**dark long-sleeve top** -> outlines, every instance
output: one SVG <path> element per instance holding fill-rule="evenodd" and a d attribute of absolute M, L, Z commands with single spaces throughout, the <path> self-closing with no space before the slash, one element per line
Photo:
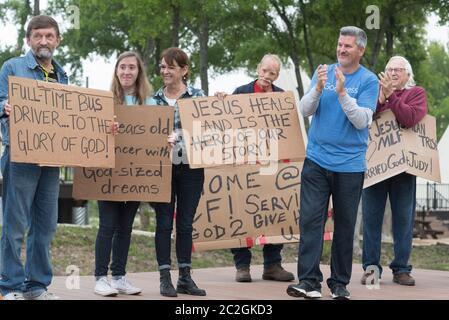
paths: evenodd
<path fill-rule="evenodd" d="M 390 108 L 399 123 L 407 128 L 412 127 L 422 120 L 427 113 L 427 104 L 426 91 L 421 87 L 415 86 L 408 89 L 397 90 L 388 98 L 384 104 L 378 102 L 376 112 L 381 112 Z"/>

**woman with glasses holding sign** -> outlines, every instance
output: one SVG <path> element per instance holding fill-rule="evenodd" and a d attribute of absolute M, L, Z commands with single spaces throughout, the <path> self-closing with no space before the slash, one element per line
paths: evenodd
<path fill-rule="evenodd" d="M 380 262 L 382 227 L 387 195 L 390 200 L 392 212 L 392 226 L 394 245 L 394 259 L 389 266 L 393 272 L 393 281 L 401 285 L 414 286 L 416 280 L 410 275 L 412 267 L 409 263 L 409 258 L 411 253 L 414 222 L 414 215 L 416 203 L 416 177 L 404 172 L 364 189 L 362 196 L 363 216 L 363 267 L 365 271 L 360 282 L 365 285 L 374 278 L 369 276 L 377 270 L 381 276 L 382 270 Z M 427 112 L 426 92 L 423 88 L 415 85 L 414 77 L 411 65 L 404 57 L 394 56 L 388 62 L 384 72 L 379 73 L 380 83 L 380 93 L 376 112 L 381 112 L 390 109 L 394 114 L 401 127 L 409 128 L 414 126 L 423 119 Z"/>
<path fill-rule="evenodd" d="M 165 50 L 162 54 L 160 65 L 160 73 L 164 85 L 155 93 L 154 98 L 158 105 L 167 105 L 174 106 L 175 111 L 174 120 L 174 131 L 169 137 L 168 142 L 173 148 L 172 186 L 171 203 L 151 203 L 156 212 L 156 218 L 157 222 L 155 240 L 156 252 L 160 275 L 160 292 L 162 296 L 176 297 L 178 293 L 200 296 L 206 296 L 206 291 L 197 287 L 190 275 L 191 264 L 193 220 L 200 199 L 204 181 L 204 169 L 191 169 L 188 164 L 185 146 L 181 132 L 181 124 L 177 100 L 181 99 L 204 96 L 203 90 L 191 87 L 187 83 L 189 76 L 189 59 L 186 53 L 179 48 L 173 47 Z M 175 212 L 176 207 L 176 252 L 179 271 L 179 277 L 176 290 L 172 283 L 170 274 L 171 264 L 171 237 Z"/>
<path fill-rule="evenodd" d="M 141 202 L 135 201 L 98 201 L 99 213 L 99 228 L 96 240 L 95 251 L 95 276 L 96 278 L 95 293 L 104 296 L 114 296 L 118 294 L 122 294 L 135 295 L 140 293 L 141 289 L 135 287 L 129 282 L 125 276 L 126 272 L 126 266 L 130 244 L 132 228 L 135 216 Z M 119 56 L 115 65 L 114 73 L 111 86 L 111 90 L 114 95 L 114 103 L 120 105 L 155 105 L 156 103 L 151 97 L 151 93 L 152 89 L 147 77 L 143 63 L 139 55 L 134 52 L 124 52 Z M 111 255 L 112 250 L 112 262 L 111 266 L 112 276 L 112 281 L 108 280 L 107 276 Z"/>

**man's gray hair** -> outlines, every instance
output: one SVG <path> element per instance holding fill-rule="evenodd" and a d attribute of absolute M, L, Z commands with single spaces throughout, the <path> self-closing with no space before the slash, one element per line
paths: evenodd
<path fill-rule="evenodd" d="M 269 54 L 265 54 L 260 61 L 259 65 L 260 64 L 266 59 L 269 58 L 275 61 L 278 65 L 280 70 L 282 66 L 282 64 L 281 60 L 278 55 L 274 54 L 273 54 L 267 53 Z"/>
<path fill-rule="evenodd" d="M 364 30 L 354 26 L 345 26 L 340 29 L 340 36 L 352 36 L 356 37 L 356 44 L 360 47 L 365 48 L 367 43 L 367 36 Z"/>
<path fill-rule="evenodd" d="M 415 86 L 416 86 L 416 84 L 414 78 L 414 74 L 411 65 L 407 59 L 405 57 L 401 56 L 394 56 L 390 58 L 385 68 L 385 70 L 387 69 L 390 63 L 394 60 L 399 60 L 403 62 L 406 71 L 409 76 L 409 78 L 407 82 L 404 87 L 405 89 L 409 89 Z"/>

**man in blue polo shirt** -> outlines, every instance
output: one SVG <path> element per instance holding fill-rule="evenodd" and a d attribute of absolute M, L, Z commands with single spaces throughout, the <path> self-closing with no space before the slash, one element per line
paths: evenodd
<path fill-rule="evenodd" d="M 350 294 L 346 287 L 350 280 L 352 269 L 353 238 L 358 206 L 363 186 L 368 135 L 368 128 L 375 110 L 378 94 L 378 81 L 376 76 L 360 64 L 367 42 L 366 34 L 362 29 L 355 27 L 343 27 L 340 31 L 336 52 L 338 63 L 330 65 L 320 65 L 314 75 L 308 92 L 300 101 L 300 110 L 304 117 L 314 115 L 310 129 L 306 157 L 301 175 L 300 234 L 298 265 L 298 274 L 299 284 L 289 286 L 287 292 L 291 297 L 320 298 L 323 276 L 319 267 L 323 244 L 323 235 L 330 198 L 332 195 L 334 227 L 331 255 L 331 277 L 326 281 L 334 299 L 350 299 Z"/>

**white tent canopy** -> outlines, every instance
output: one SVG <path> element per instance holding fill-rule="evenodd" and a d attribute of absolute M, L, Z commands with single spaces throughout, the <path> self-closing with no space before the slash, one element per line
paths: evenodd
<path fill-rule="evenodd" d="M 290 58 L 289 58 L 287 63 L 282 66 L 279 77 L 274 83 L 277 86 L 287 91 L 291 91 L 294 93 L 297 106 L 299 107 L 299 95 L 297 89 L 298 85 L 297 83 L 295 71 L 294 66 Z M 298 109 L 299 120 L 300 122 L 302 134 L 304 141 L 305 146 L 307 146 L 307 134 L 305 130 L 304 118 L 303 118 Z M 303 85 L 305 91 L 307 91 L 311 81 L 307 74 L 301 70 L 301 77 Z"/>

